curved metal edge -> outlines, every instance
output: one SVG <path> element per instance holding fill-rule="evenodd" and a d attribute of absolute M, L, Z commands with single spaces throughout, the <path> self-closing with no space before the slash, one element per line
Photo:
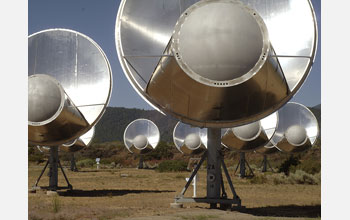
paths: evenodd
<path fill-rule="evenodd" d="M 115 39 L 116 49 L 118 57 L 120 63 L 124 74 L 133 88 L 142 99 L 153 108 L 159 112 L 164 115 L 166 115 L 161 109 L 159 106 L 147 99 L 147 95 L 142 89 L 137 86 L 138 84 L 137 82 L 130 73 L 131 72 L 123 59 L 124 53 L 122 48 L 123 48 L 121 41 L 120 32 L 121 18 L 120 18 L 122 13 L 123 13 L 124 6 L 126 1 L 122 0 L 119 6 L 118 12 L 117 13 L 115 29 Z"/>
<path fill-rule="evenodd" d="M 315 139 L 313 143 L 310 144 L 314 145 L 315 144 L 319 136 L 320 132 L 319 125 L 316 117 L 309 108 L 304 105 L 300 103 L 293 102 L 289 102 L 289 103 L 294 104 L 301 106 L 307 110 L 314 119 L 316 123 L 317 127 L 317 136 L 316 134 Z M 308 138 L 310 139 L 309 136 Z"/>
<path fill-rule="evenodd" d="M 314 27 L 314 43 L 312 48 L 312 52 L 310 57 L 312 57 L 312 59 L 310 59 L 310 62 L 303 76 L 295 87 L 293 91 L 291 91 L 291 97 L 289 100 L 298 93 L 298 92 L 307 79 L 310 73 L 316 57 L 318 41 L 318 31 L 316 15 L 311 0 L 308 0 L 313 19 Z M 285 103 L 286 104 L 288 101 Z"/>
<path fill-rule="evenodd" d="M 109 61 L 106 55 L 102 49 L 93 39 L 86 35 L 77 31 L 71 29 L 61 28 L 52 28 L 50 29 L 46 29 L 32 34 L 28 36 L 28 38 L 44 32 L 55 31 L 65 31 L 77 34 L 85 38 L 91 42 L 101 53 L 105 59 L 105 61 L 109 70 L 110 74 L 110 84 L 108 96 L 105 102 L 103 111 L 100 113 L 92 124 L 90 124 L 90 128 L 88 130 L 87 128 L 85 134 L 92 127 L 96 125 L 96 124 L 102 117 L 108 104 L 109 104 L 112 92 L 113 84 L 113 75 L 111 66 Z"/>
<path fill-rule="evenodd" d="M 149 145 L 148 137 L 147 138 L 147 144 L 146 148 L 148 145 L 152 146 L 154 150 L 159 143 L 160 139 L 160 132 L 158 126 L 152 121 L 148 119 L 142 118 L 138 118 L 140 119 L 136 119 L 128 124 L 128 125 L 125 129 L 123 134 L 123 138 L 124 144 L 129 151 L 131 153 L 135 153 L 131 151 L 129 146 L 127 144 L 125 140 L 125 135 L 130 125 L 131 125 L 137 121 L 141 121 L 139 120 L 150 122 L 150 124 L 151 124 L 155 127 L 158 132 L 158 136 L 157 145 L 155 146 L 153 146 L 150 144 Z"/>
<path fill-rule="evenodd" d="M 62 86 L 58 80 L 53 77 L 49 75 L 43 74 L 32 74 L 34 75 L 30 75 L 28 78 L 39 76 L 48 78 L 54 82 L 59 88 L 61 96 L 61 102 L 59 107 L 56 113 L 50 117 L 50 118 L 40 122 L 33 122 L 28 120 L 28 125 L 33 126 L 42 126 L 48 124 L 54 120 L 59 116 L 63 109 L 66 98 L 66 94 Z"/>
<path fill-rule="evenodd" d="M 209 128 L 230 128 L 236 122 L 228 121 L 216 121 L 204 122 L 184 117 L 184 116 L 170 111 L 166 114 L 160 110 L 161 106 L 157 104 L 153 101 L 145 99 L 148 95 L 139 88 L 135 87 L 134 80 L 129 78 L 129 73 L 130 74 L 127 70 L 126 64 L 122 60 L 120 49 L 122 52 L 122 46 L 120 43 L 120 27 L 122 10 L 126 0 L 122 0 L 120 5 L 118 11 L 116 22 L 115 36 L 116 42 L 116 46 L 118 57 L 125 75 L 133 87 L 140 96 L 149 104 L 155 109 L 161 113 L 165 115 L 170 115 L 180 120 L 181 122 L 193 125 L 202 128 L 204 127 Z M 274 106 L 276 110 L 280 109 L 283 105 L 287 104 L 289 100 L 293 98 L 297 93 L 306 80 L 310 72 L 315 59 L 315 55 L 317 50 L 318 35 L 318 31 L 316 17 L 315 12 L 312 5 L 311 0 L 308 0 L 313 17 L 314 25 L 314 32 L 315 38 L 314 42 L 313 49 L 311 56 L 313 58 L 310 63 L 306 69 L 305 73 L 298 83 L 295 87 L 293 91 L 290 91 L 289 95 L 282 99 L 281 102 Z M 275 111 L 267 111 L 262 114 L 253 115 L 251 116 L 258 119 L 254 121 L 256 121 L 266 117 Z M 239 123 L 238 122 L 236 126 L 244 125 L 253 122 L 249 120 L 244 120 Z"/>
<path fill-rule="evenodd" d="M 177 128 L 181 122 L 182 121 L 178 121 L 173 130 L 173 141 L 176 148 L 183 154 L 184 154 L 183 150 L 182 152 L 180 148 L 182 148 L 176 144 L 175 140 L 176 136 L 175 137 L 175 132 Z"/>
<path fill-rule="evenodd" d="M 185 73 L 194 80 L 200 83 L 202 83 L 208 86 L 221 87 L 229 87 L 233 86 L 238 85 L 245 82 L 254 76 L 261 68 L 265 63 L 267 59 L 268 55 L 270 51 L 270 44 L 267 26 L 266 25 L 263 19 L 258 12 L 239 1 L 235 0 L 221 0 L 224 2 L 230 2 L 234 3 L 238 5 L 249 14 L 256 19 L 256 21 L 259 25 L 260 29 L 263 39 L 263 47 L 260 56 L 258 60 L 254 66 L 250 71 L 239 77 L 234 79 L 221 81 L 213 80 L 205 78 L 197 74 L 189 68 L 187 64 L 183 62 L 182 56 L 174 56 L 178 64 Z M 188 8 L 182 13 L 176 22 L 171 40 L 172 41 L 171 50 L 173 54 L 180 54 L 178 45 L 178 41 L 180 30 L 186 19 L 187 14 L 189 14 L 194 10 L 202 5 L 213 1 L 211 0 L 201 0 Z"/>
<path fill-rule="evenodd" d="M 300 106 L 307 110 L 314 119 L 316 123 L 317 127 L 317 136 L 316 134 L 315 139 L 313 143 L 312 144 L 311 142 L 312 146 L 316 143 L 320 133 L 320 131 L 317 119 L 310 109 L 304 105 L 300 103 L 294 102 L 288 102 L 285 104 L 295 104 Z M 273 138 L 270 139 L 271 144 L 272 144 L 281 151 L 284 152 L 279 148 L 277 147 L 278 143 L 275 143 L 273 140 Z M 275 132 L 278 128 L 278 127 L 277 125 Z M 274 136 L 273 134 L 272 138 Z M 308 139 L 310 139 L 309 136 Z M 283 138 L 280 140 L 281 141 Z"/>

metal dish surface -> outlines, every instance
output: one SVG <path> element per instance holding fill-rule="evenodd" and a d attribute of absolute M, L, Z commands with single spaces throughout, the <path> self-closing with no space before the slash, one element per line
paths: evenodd
<path fill-rule="evenodd" d="M 268 144 L 263 147 L 256 149 L 255 152 L 258 153 L 265 155 L 275 154 L 276 153 L 281 152 L 281 150 L 276 147 L 276 146 L 272 144 L 274 143 L 269 142 Z"/>
<path fill-rule="evenodd" d="M 201 128 L 192 126 L 188 124 L 183 123 L 179 121 L 175 126 L 174 128 L 173 135 L 173 141 L 177 149 L 181 152 L 185 154 L 198 154 L 204 151 L 207 147 L 207 141 L 208 143 L 207 134 L 207 128 Z M 186 138 L 191 135 L 197 135 L 200 139 L 200 144 L 195 148 L 187 146 L 186 146 L 185 142 Z"/>
<path fill-rule="evenodd" d="M 133 121 L 125 128 L 124 135 L 123 134 L 124 143 L 127 149 L 132 153 L 143 154 L 147 153 L 152 150 L 155 149 L 159 142 L 160 138 L 160 133 L 158 127 L 151 121 L 147 119 L 137 119 Z M 145 136 L 143 137 L 147 138 L 146 145 L 141 147 L 135 146 L 134 142 L 135 138 L 139 137 L 141 136 Z"/>
<path fill-rule="evenodd" d="M 60 148 L 62 151 L 69 152 L 76 152 L 81 150 L 89 146 L 90 145 L 95 134 L 95 126 L 94 126 L 86 133 L 77 139 L 72 143 L 67 143 L 60 146 Z"/>
<path fill-rule="evenodd" d="M 319 134 L 319 129 L 317 120 L 313 113 L 305 106 L 299 103 L 292 102 L 288 102 L 288 103 L 278 110 L 279 118 L 278 126 L 275 133 L 272 138 L 271 142 L 283 151 L 288 153 L 297 152 L 303 151 L 311 147 L 316 141 Z M 303 146 L 293 145 L 286 140 L 285 134 L 288 129 L 293 126 L 299 126 L 305 129 L 308 140 Z"/>
<path fill-rule="evenodd" d="M 278 124 L 279 118 L 277 111 L 267 117 L 262 119 L 259 121 L 255 122 L 245 125 L 228 129 L 221 129 L 224 131 L 224 135 L 222 137 L 222 144 L 229 149 L 241 152 L 248 152 L 256 150 L 268 144 L 273 136 L 276 130 Z M 257 125 L 260 127 L 253 129 L 256 131 L 252 132 L 246 129 L 251 129 L 250 125 Z M 247 132 L 250 135 L 246 135 Z"/>
<path fill-rule="evenodd" d="M 74 140 L 91 129 L 97 122 L 101 118 L 110 99 L 112 87 L 112 71 L 108 59 L 100 47 L 90 38 L 82 34 L 72 30 L 62 29 L 48 29 L 30 35 L 28 39 L 28 76 L 37 75 L 48 75 L 56 79 L 62 87 L 66 96 L 70 103 L 84 119 L 86 123 L 77 133 L 70 137 L 66 137 L 61 140 L 57 140 L 53 143 L 47 142 L 40 143 L 40 145 L 60 145 Z M 51 127 L 49 130 L 55 129 Z"/>
<path fill-rule="evenodd" d="M 311 1 L 307 0 L 240 0 L 244 5 L 255 11 L 261 17 L 267 28 L 271 49 L 268 58 L 275 66 L 282 75 L 286 88 L 275 88 L 277 94 L 282 94 L 279 98 L 273 102 L 260 106 L 256 104 L 270 97 L 264 95 L 258 96 L 251 94 L 250 98 L 254 97 L 255 102 L 249 102 L 245 100 L 240 100 L 238 90 L 225 92 L 220 98 L 222 103 L 234 99 L 241 103 L 242 108 L 232 109 L 234 116 L 229 120 L 221 115 L 224 108 L 231 108 L 212 102 L 210 116 L 198 116 L 200 111 L 194 110 L 195 116 L 185 112 L 188 106 L 182 100 L 190 102 L 192 100 L 186 97 L 186 91 L 176 90 L 176 97 L 170 98 L 161 97 L 155 100 L 147 89 L 156 69 L 171 64 L 171 59 L 175 58 L 174 54 L 166 48 L 171 47 L 171 41 L 176 23 L 179 21 L 180 16 L 184 16 L 183 12 L 199 1 L 195 0 L 184 1 L 180 0 L 122 0 L 118 11 L 115 34 L 118 57 L 125 74 L 138 94 L 156 109 L 170 114 L 187 123 L 200 127 L 233 127 L 259 120 L 276 111 L 294 95 L 302 85 L 310 71 L 315 57 L 317 41 L 317 25 Z M 214 87 L 221 88 L 229 85 L 225 83 L 217 83 Z M 251 85 L 249 89 L 254 88 L 262 94 L 269 94 L 265 89 L 261 91 Z M 165 84 L 163 88 L 175 88 Z M 239 91 L 247 91 L 246 88 L 240 88 Z M 196 89 L 193 85 L 186 88 Z M 280 79 L 275 79 L 280 81 L 275 85 L 281 84 Z M 216 99 L 220 93 L 218 89 Z M 259 109 L 254 111 L 248 109 Z"/>

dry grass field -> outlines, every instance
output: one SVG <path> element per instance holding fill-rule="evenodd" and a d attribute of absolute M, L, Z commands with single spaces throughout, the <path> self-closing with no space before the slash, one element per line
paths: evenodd
<path fill-rule="evenodd" d="M 184 208 L 176 209 L 170 207 L 170 203 L 174 202 L 174 196 L 180 192 L 185 184 L 185 177 L 189 177 L 190 172 L 160 173 L 154 170 L 128 168 L 114 169 L 81 169 L 77 172 L 72 172 L 66 169 L 65 170 L 70 182 L 75 190 L 69 192 L 65 190 L 60 191 L 58 196 L 47 196 L 44 190 L 39 190 L 35 193 L 28 193 L 28 205 L 29 219 L 34 220 L 55 219 L 59 220 L 77 219 L 81 220 L 128 219 L 154 219 L 185 220 L 237 219 L 320 219 L 321 211 L 321 185 L 282 184 L 276 185 L 271 183 L 253 184 L 248 179 L 241 179 L 233 175 L 233 168 L 228 168 L 236 190 L 242 200 L 242 204 L 246 209 L 239 211 L 210 210 L 208 204 L 184 204 Z M 28 177 L 29 189 L 33 186 L 43 167 L 31 164 L 28 170 Z M 197 191 L 197 196 L 205 196 L 206 190 L 206 170 L 200 170 Z M 39 186 L 48 186 L 47 170 L 39 182 Z M 66 186 L 63 176 L 59 171 L 59 186 Z M 192 185 L 186 193 L 188 197 L 193 196 Z M 226 181 L 225 186 L 228 186 Z"/>

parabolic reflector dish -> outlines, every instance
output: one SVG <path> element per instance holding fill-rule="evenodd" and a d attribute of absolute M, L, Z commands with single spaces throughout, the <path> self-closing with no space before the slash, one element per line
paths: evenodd
<path fill-rule="evenodd" d="M 74 141 L 70 143 L 62 144 L 60 147 L 61 150 L 67 152 L 76 152 L 81 150 L 90 145 L 93 138 L 95 134 L 95 127 L 92 127 L 88 132 L 84 134 Z"/>
<path fill-rule="evenodd" d="M 29 143 L 44 146 L 58 146 L 65 143 L 71 142 L 90 130 L 102 116 L 109 101 L 112 88 L 112 74 L 110 65 L 106 56 L 102 50 L 93 40 L 86 36 L 73 30 L 59 29 L 49 29 L 30 35 L 28 39 L 28 133 Z"/>
<path fill-rule="evenodd" d="M 46 146 L 39 146 L 38 144 L 37 148 L 41 153 L 49 155 L 50 153 L 50 147 Z"/>
<path fill-rule="evenodd" d="M 179 151 L 185 154 L 198 154 L 202 152 L 207 149 L 207 128 L 202 128 L 194 127 L 190 125 L 180 122 L 179 122 L 175 125 L 173 133 L 173 140 L 176 147 Z"/>
<path fill-rule="evenodd" d="M 265 155 L 268 155 L 273 154 L 279 152 L 281 152 L 277 147 L 272 144 L 274 143 L 269 142 L 268 144 L 263 147 L 256 149 L 255 152 L 258 153 Z"/>
<path fill-rule="evenodd" d="M 160 111 L 168 113 L 186 123 L 199 127 L 234 127 L 260 120 L 276 111 L 294 95 L 304 82 L 310 70 L 315 57 L 317 41 L 317 27 L 313 8 L 309 0 L 240 0 L 186 0 L 121 0 L 116 23 L 116 46 L 120 62 L 125 74 L 134 88 L 147 102 Z"/>
<path fill-rule="evenodd" d="M 144 154 L 145 154 L 155 149 L 159 142 L 160 138 L 160 133 L 158 127 L 151 121 L 147 119 L 137 119 L 133 121 L 125 128 L 123 139 L 124 137 L 124 143 L 126 147 L 131 153 Z"/>
<path fill-rule="evenodd" d="M 309 109 L 303 105 L 298 103 L 290 102 L 285 105 L 279 110 L 278 109 L 279 119 L 278 126 L 275 133 L 272 138 L 271 142 L 284 152 L 291 153 L 297 152 L 301 152 L 310 148 L 315 143 L 317 138 L 319 134 L 319 130 L 317 120 L 313 113 Z"/>
<path fill-rule="evenodd" d="M 243 152 L 247 152 L 252 151 L 267 145 L 270 140 L 273 136 L 275 132 L 276 128 L 278 124 L 278 115 L 276 112 L 264 118 L 259 121 L 254 122 L 244 125 L 228 129 L 223 129 L 225 133 L 224 134 L 221 140 L 223 145 L 232 150 Z"/>

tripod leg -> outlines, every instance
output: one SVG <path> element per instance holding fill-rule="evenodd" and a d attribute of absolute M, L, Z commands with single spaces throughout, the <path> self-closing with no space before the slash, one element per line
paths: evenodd
<path fill-rule="evenodd" d="M 246 161 L 245 161 L 247 166 L 248 166 L 249 169 L 252 176 L 254 176 L 254 172 L 253 171 L 249 165 L 250 164 Z"/>
<path fill-rule="evenodd" d="M 240 160 L 239 160 L 235 169 L 234 174 L 235 176 L 236 174 L 236 173 L 240 165 Z"/>
<path fill-rule="evenodd" d="M 59 160 L 58 159 L 58 164 L 61 170 L 68 185 L 68 187 L 71 191 L 72 190 L 72 186 L 69 182 L 67 177 L 61 165 Z"/>
<path fill-rule="evenodd" d="M 222 161 L 222 166 L 227 179 L 232 193 L 234 197 L 235 198 L 239 198 L 235 191 L 233 184 L 230 177 L 226 166 L 223 160 Z"/>
<path fill-rule="evenodd" d="M 45 165 L 42 171 L 41 172 L 41 173 L 36 182 L 34 186 L 37 187 L 38 184 L 41 178 L 47 167 L 49 163 L 49 160 L 48 160 Z"/>
<path fill-rule="evenodd" d="M 267 163 L 270 168 L 272 171 L 273 173 L 274 171 L 274 170 L 270 164 L 268 160 L 267 159 Z"/>
<path fill-rule="evenodd" d="M 202 156 L 201 160 L 200 161 L 193 171 L 190 177 L 182 191 L 181 190 L 180 196 L 183 196 L 188 188 L 194 177 L 197 173 L 200 167 L 206 158 L 207 154 L 207 150 Z"/>

